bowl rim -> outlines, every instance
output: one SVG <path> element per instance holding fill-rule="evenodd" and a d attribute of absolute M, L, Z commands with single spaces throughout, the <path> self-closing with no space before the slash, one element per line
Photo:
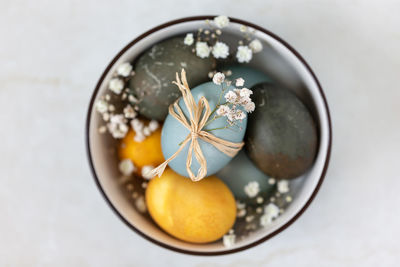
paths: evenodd
<path fill-rule="evenodd" d="M 328 131 L 328 146 L 323 169 L 316 187 L 304 206 L 288 221 L 273 232 L 251 243 L 241 247 L 222 251 L 216 251 L 210 252 L 186 250 L 168 245 L 153 238 L 145 234 L 127 221 L 113 204 L 106 194 L 101 185 L 95 169 L 91 155 L 89 131 L 90 133 L 91 116 L 95 100 L 101 85 L 105 77 L 115 63 L 125 52 L 139 41 L 151 34 L 167 27 L 185 22 L 210 19 L 211 20 L 217 16 L 205 15 L 200 16 L 191 16 L 169 21 L 153 28 L 140 35 L 125 46 L 111 61 L 101 75 L 92 94 L 87 112 L 85 131 L 85 136 L 86 152 L 92 175 L 96 184 L 104 199 L 109 206 L 125 225 L 138 234 L 149 241 L 159 246 L 173 251 L 191 255 L 206 256 L 210 256 L 225 255 L 245 250 L 256 246 L 268 240 L 283 231 L 295 222 L 306 210 L 314 199 L 322 184 L 326 174 L 330 160 L 332 141 L 332 124 L 328 104 L 324 93 L 320 83 L 312 69 L 300 54 L 284 40 L 270 31 L 264 28 L 249 22 L 240 19 L 229 17 L 231 22 L 242 24 L 251 27 L 272 37 L 284 46 L 294 54 L 306 68 L 311 75 L 315 82 L 323 99 L 323 103 L 327 113 Z"/>

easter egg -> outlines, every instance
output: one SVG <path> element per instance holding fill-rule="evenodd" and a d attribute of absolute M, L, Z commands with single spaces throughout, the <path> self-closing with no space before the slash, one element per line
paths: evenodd
<path fill-rule="evenodd" d="M 143 141 L 139 142 L 134 140 L 135 133 L 131 128 L 126 135 L 122 140 L 119 147 L 119 159 L 130 159 L 136 167 L 140 170 L 143 166 L 149 165 L 155 167 L 162 163 L 164 160 L 161 148 L 161 129 L 158 129 L 145 138 Z"/>
<path fill-rule="evenodd" d="M 288 179 L 297 177 L 305 173 L 313 163 L 317 150 L 317 131 L 315 123 L 310 113 L 306 107 L 292 91 L 273 83 L 263 83 L 253 87 L 253 98 L 256 107 L 254 112 L 249 117 L 247 130 L 245 139 L 246 141 L 245 149 L 249 157 L 255 164 L 260 169 L 266 174 L 276 178 L 281 178 Z"/>
<path fill-rule="evenodd" d="M 259 83 L 267 82 L 271 82 L 272 80 L 264 73 L 258 70 L 251 67 L 240 65 L 232 65 L 234 66 L 229 66 L 224 69 L 229 70 L 233 73 L 228 77 L 227 78 L 232 81 L 236 79 L 240 78 L 244 79 L 244 86 L 248 88 L 250 88 Z"/>
<path fill-rule="evenodd" d="M 172 116 L 168 115 L 163 126 L 161 139 L 162 151 L 165 159 L 167 159 L 175 153 L 180 147 L 181 143 L 191 132 L 182 124 Z M 237 120 L 235 126 L 230 126 L 226 117 L 219 117 L 207 125 L 203 129 L 222 139 L 236 143 L 242 142 L 246 130 L 247 120 L 247 116 L 242 120 Z M 211 144 L 200 139 L 198 141 L 207 163 L 207 175 L 214 174 L 226 165 L 232 158 L 219 150 Z M 191 91 L 196 103 L 203 96 L 208 100 L 211 110 L 215 108 L 220 98 L 221 92 L 221 87 L 212 82 L 208 82 L 193 88 Z M 171 161 L 169 165 L 174 171 L 184 176 L 189 177 L 186 167 L 186 162 L 190 143 L 188 143 L 176 158 Z M 191 170 L 196 175 L 200 165 L 193 154 Z M 178 103 L 187 118 L 190 118 L 189 113 L 182 98 Z M 231 86 L 224 91 L 224 94 L 229 91 L 235 88 Z M 222 95 L 222 103 L 226 102 Z M 212 114 L 209 119 L 213 118 Z"/>
<path fill-rule="evenodd" d="M 184 241 L 196 243 L 205 243 L 214 241 L 220 239 L 224 234 L 228 232 L 235 222 L 236 214 L 236 205 L 234 197 L 228 188 L 221 180 L 214 176 L 211 176 L 196 182 L 181 176 L 169 168 L 164 171 L 161 177 L 152 179 L 147 186 L 145 198 L 148 210 L 154 221 L 165 231 L 175 237 Z"/>
<path fill-rule="evenodd" d="M 139 113 L 149 119 L 155 119 L 159 121 L 164 120 L 168 113 L 168 108 L 180 95 L 179 89 L 171 82 L 175 80 L 175 74 L 183 68 L 190 70 L 187 74 L 187 78 L 192 87 L 208 81 L 208 73 L 215 68 L 215 60 L 211 57 L 202 59 L 195 54 L 192 50 L 194 46 L 188 46 L 183 43 L 184 37 L 178 37 L 169 39 L 156 44 L 142 54 L 135 64 L 134 69 L 135 74 L 129 82 L 130 92 L 138 101 Z"/>
<path fill-rule="evenodd" d="M 268 180 L 270 177 L 257 168 L 247 156 L 245 152 L 241 151 L 232 161 L 216 174 L 230 189 L 234 195 L 237 200 L 247 203 L 256 204 L 257 197 L 262 196 L 265 200 L 271 194 L 273 193 L 275 186 L 270 184 Z M 259 193 L 254 196 L 248 195 L 245 190 L 246 186 L 252 182 L 256 182 L 259 186 Z"/>

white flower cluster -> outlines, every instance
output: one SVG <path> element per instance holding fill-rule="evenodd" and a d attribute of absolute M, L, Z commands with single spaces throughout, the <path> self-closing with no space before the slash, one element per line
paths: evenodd
<path fill-rule="evenodd" d="M 240 88 L 242 89 L 234 88 L 236 89 L 227 92 L 224 96 L 227 102 L 226 104 L 219 105 L 215 113 L 219 116 L 227 116 L 228 121 L 231 125 L 238 120 L 242 120 L 247 117 L 245 113 L 238 107 L 243 107 L 246 112 L 250 113 L 254 111 L 256 105 L 252 101 L 250 97 L 253 92 L 247 88 Z M 231 82 L 229 81 L 225 81 L 225 75 L 220 72 L 216 72 L 213 77 L 213 81 L 216 85 L 220 85 L 225 82 L 229 86 Z M 245 81 L 241 78 L 237 78 L 235 85 L 238 86 L 243 86 Z"/>
<path fill-rule="evenodd" d="M 273 222 L 272 221 L 278 217 L 280 212 L 279 207 L 272 203 L 269 203 L 264 209 L 264 213 L 260 218 L 260 225 L 264 227 L 265 227 Z"/>
<path fill-rule="evenodd" d="M 238 46 L 237 53 L 236 52 L 236 57 L 239 63 L 249 63 L 252 58 L 253 54 L 251 49 L 247 46 Z"/>
<path fill-rule="evenodd" d="M 125 159 L 121 161 L 120 161 L 119 165 L 119 169 L 121 173 L 125 176 L 130 176 L 135 170 L 136 172 L 136 168 L 133 163 L 130 159 Z"/>
<path fill-rule="evenodd" d="M 262 52 L 263 46 L 260 40 L 256 39 L 253 39 L 248 46 L 242 45 L 238 46 L 236 57 L 239 63 L 246 63 L 250 62 L 252 58 L 254 53 Z"/>
<path fill-rule="evenodd" d="M 278 192 L 284 194 L 289 192 L 290 191 L 289 186 L 289 182 L 286 180 L 280 180 L 277 184 L 277 186 Z"/>
<path fill-rule="evenodd" d="M 103 99 L 101 99 L 97 101 L 95 105 L 97 111 L 102 114 L 108 111 L 108 102 Z"/>
<path fill-rule="evenodd" d="M 232 91 L 230 91 L 225 94 L 225 98 L 228 103 L 232 104 L 235 109 L 238 106 L 242 106 L 245 110 L 245 111 L 249 113 L 253 112 L 255 108 L 255 104 L 251 101 L 250 95 L 253 93 L 251 89 L 246 88 L 243 88 L 239 89 L 235 89 Z"/>
<path fill-rule="evenodd" d="M 212 49 L 212 53 L 215 59 L 216 58 L 223 58 L 223 59 L 228 57 L 229 55 L 229 47 L 225 43 L 218 41 L 217 41 L 213 47 Z"/>
<path fill-rule="evenodd" d="M 184 44 L 188 46 L 191 46 L 194 42 L 194 38 L 193 33 L 190 33 L 186 34 L 186 35 L 184 39 Z"/>
<path fill-rule="evenodd" d="M 107 127 L 109 131 L 115 139 L 119 139 L 124 138 L 129 129 L 126 123 L 127 123 L 126 118 L 125 120 L 124 115 L 120 114 L 115 114 L 117 115 L 111 115 L 110 118 L 109 122 L 107 125 Z"/>
<path fill-rule="evenodd" d="M 131 64 L 127 62 L 125 62 L 118 66 L 116 73 L 118 77 L 114 78 L 109 81 L 109 86 L 108 86 L 111 91 L 118 95 L 123 91 L 125 84 L 124 78 L 126 78 L 134 74 L 132 71 L 133 68 Z"/>
<path fill-rule="evenodd" d="M 196 55 L 200 57 L 201 58 L 205 58 L 209 57 L 211 50 L 211 49 L 206 42 L 197 42 L 196 45 Z"/>
<path fill-rule="evenodd" d="M 226 16 L 218 16 L 213 19 L 215 25 L 218 29 L 210 35 L 214 38 L 216 38 L 216 42 L 212 45 L 204 41 L 196 41 L 195 47 L 196 55 L 201 58 L 208 58 L 212 54 L 216 58 L 221 58 L 223 59 L 229 57 L 229 46 L 226 44 L 218 40 L 216 37 L 222 33 L 220 29 L 225 27 L 229 25 L 229 18 Z M 190 46 L 194 44 L 195 39 L 193 33 L 187 33 L 184 39 L 184 45 Z M 203 32 L 208 35 L 211 33 L 207 30 Z"/>
<path fill-rule="evenodd" d="M 227 27 L 230 22 L 229 17 L 221 15 L 214 18 L 213 22 L 215 28 L 211 27 L 212 31 L 211 35 L 210 34 L 210 30 L 199 29 L 198 40 L 195 45 L 195 49 L 196 55 L 202 58 L 207 58 L 212 54 L 214 58 L 219 59 L 217 58 L 226 59 L 229 55 L 229 46 L 226 44 L 218 40 L 218 36 L 222 34 L 221 29 Z M 248 45 L 243 45 L 243 40 L 238 42 L 241 44 L 237 47 L 236 58 L 239 63 L 248 63 L 253 58 L 253 54 L 262 51 L 263 47 L 261 41 L 257 39 L 253 39 Z M 195 41 L 193 33 L 187 33 L 184 39 L 184 45 L 191 46 Z M 240 28 L 240 32 L 245 33 L 247 32 L 247 27 L 243 25 Z M 203 32 L 206 36 L 204 40 L 201 37 Z M 245 37 L 246 41 L 250 40 L 246 33 Z M 210 21 L 206 20 L 206 21 L 210 26 Z M 211 36 L 211 41 L 209 37 Z"/>
<path fill-rule="evenodd" d="M 230 232 L 229 230 L 229 233 L 223 236 L 223 245 L 228 248 L 229 248 L 235 245 L 236 240 L 236 236 L 233 231 L 232 229 Z"/>
<path fill-rule="evenodd" d="M 258 182 L 256 181 L 251 181 L 253 182 L 249 182 L 244 188 L 244 190 L 247 196 L 251 198 L 253 198 L 258 195 L 258 194 L 260 190 L 260 186 Z"/>
<path fill-rule="evenodd" d="M 109 89 L 116 94 L 119 95 L 122 91 L 124 87 L 124 83 L 122 79 L 118 78 L 114 78 L 110 80 L 109 85 Z"/>
<path fill-rule="evenodd" d="M 140 120 L 136 118 L 131 121 L 131 126 L 132 128 L 135 132 L 134 141 L 139 142 L 141 142 L 145 140 L 147 136 L 149 136 L 155 131 L 159 128 L 159 123 L 155 120 L 151 120 L 148 126 L 144 126 L 144 123 Z"/>
<path fill-rule="evenodd" d="M 117 74 L 123 77 L 128 77 L 132 74 L 132 70 L 133 68 L 131 64 L 127 62 L 122 64 L 117 68 Z"/>
<path fill-rule="evenodd" d="M 217 84 L 215 85 L 220 85 L 224 82 L 225 78 L 225 75 L 223 73 L 219 72 L 218 72 L 216 73 L 215 73 L 212 80 L 213 80 L 213 83 Z"/>
<path fill-rule="evenodd" d="M 145 200 L 143 196 L 138 197 L 135 201 L 135 205 L 139 212 L 144 213 L 147 211 L 147 208 Z"/>
<path fill-rule="evenodd" d="M 222 28 L 226 27 L 228 26 L 230 21 L 228 17 L 223 15 L 221 15 L 216 17 L 215 17 L 213 21 L 216 26 L 221 29 Z"/>
<path fill-rule="evenodd" d="M 142 177 L 148 180 L 152 179 L 154 176 L 149 173 L 154 169 L 154 167 L 150 165 L 146 165 L 142 167 L 141 172 Z"/>

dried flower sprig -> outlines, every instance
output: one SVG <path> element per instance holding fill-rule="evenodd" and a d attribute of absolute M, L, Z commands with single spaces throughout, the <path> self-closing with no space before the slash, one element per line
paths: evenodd
<path fill-rule="evenodd" d="M 226 117 L 229 125 L 222 128 L 211 129 L 207 130 L 210 131 L 229 128 L 229 126 L 235 126 L 237 121 L 240 121 L 246 118 L 246 114 L 245 112 L 250 113 L 254 111 L 255 105 L 250 96 L 253 92 L 247 88 L 236 88 L 225 93 L 227 87 L 231 85 L 231 81 L 225 79 L 225 74 L 220 72 L 216 72 L 212 79 L 215 85 L 221 85 L 221 91 L 219 99 L 217 104 L 215 108 L 212 112 L 210 118 L 207 122 L 206 125 L 217 119 L 222 117 Z M 238 78 L 235 82 L 236 87 L 242 87 L 244 84 L 244 79 Z M 221 103 L 223 95 L 225 99 L 225 103 Z"/>
<path fill-rule="evenodd" d="M 198 29 L 196 36 L 196 38 L 193 33 L 187 33 L 184 39 L 184 45 L 191 46 L 194 44 L 193 50 L 199 58 L 207 58 L 211 55 L 217 59 L 225 59 L 229 57 L 230 53 L 230 49 L 228 45 L 220 40 L 220 36 L 222 35 L 222 29 L 230 25 L 229 17 L 223 15 L 219 15 L 212 20 L 206 20 L 205 22 L 209 29 L 204 30 L 203 28 Z M 253 54 L 262 51 L 263 46 L 260 40 L 251 38 L 255 31 L 254 29 L 250 29 L 246 26 L 240 24 L 239 30 L 244 38 L 238 41 L 239 45 L 236 50 L 236 60 L 240 63 L 249 63 L 253 57 Z"/>

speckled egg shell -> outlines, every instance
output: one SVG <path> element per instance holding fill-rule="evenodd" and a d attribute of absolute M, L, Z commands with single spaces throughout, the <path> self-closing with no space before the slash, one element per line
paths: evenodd
<path fill-rule="evenodd" d="M 192 51 L 193 46 L 184 45 L 183 41 L 184 37 L 176 37 L 161 42 L 155 45 L 145 52 L 137 61 L 134 67 L 135 74 L 129 82 L 130 92 L 133 95 L 139 100 L 139 110 L 140 114 L 150 119 L 155 119 L 159 121 L 164 120 L 168 113 L 168 106 L 176 100 L 180 95 L 180 93 L 176 85 L 172 84 L 175 79 L 175 74 L 183 68 L 187 69 L 187 77 L 188 81 L 191 86 L 196 86 L 208 80 L 208 73 L 215 68 L 215 60 L 211 57 L 203 59 L 199 57 Z"/>

